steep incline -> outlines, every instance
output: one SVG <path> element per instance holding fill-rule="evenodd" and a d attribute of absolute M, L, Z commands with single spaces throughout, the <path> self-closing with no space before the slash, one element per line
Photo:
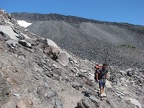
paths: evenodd
<path fill-rule="evenodd" d="M 123 65 L 132 66 L 143 67 L 144 63 L 144 54 L 142 50 L 144 50 L 144 27 L 142 26 L 138 26 L 129 24 L 119 23 L 115 23 L 105 22 L 87 19 L 71 16 L 67 16 L 56 14 L 40 14 L 20 13 L 13 13 L 13 14 L 17 19 L 21 19 L 32 22 L 34 23 L 32 25 L 28 27 L 29 30 L 43 37 L 49 38 L 56 42 L 59 46 L 71 52 L 84 59 L 87 59 L 97 61 L 103 63 L 103 62 L 107 62 L 109 64 L 114 65 L 125 66 Z"/>
<path fill-rule="evenodd" d="M 135 107 L 143 108 L 144 104 L 144 98 L 142 94 L 144 94 L 144 69 L 135 67 L 131 68 L 127 67 L 109 66 L 108 80 L 108 84 L 106 84 L 106 90 L 107 98 L 102 100 L 100 99 L 99 94 L 99 89 L 98 84 L 94 80 L 94 67 L 96 63 L 92 61 L 80 59 L 80 58 L 65 50 L 60 48 L 56 43 L 49 39 L 40 37 L 31 32 L 24 28 L 19 26 L 16 20 L 12 18 L 10 14 L 6 13 L 4 10 L 0 10 L 0 108 L 98 108 L 137 108 Z M 58 22 L 61 24 L 67 26 L 67 29 L 71 29 L 75 31 L 74 34 L 79 34 L 79 31 L 72 26 L 65 22 Z M 126 48 L 131 46 L 125 46 L 127 47 L 122 49 L 126 51 L 125 56 L 129 56 L 131 48 Z M 97 43 L 103 45 L 102 47 L 107 47 L 108 43 L 102 42 Z M 94 38 L 90 40 L 87 38 L 91 46 L 95 43 L 91 43 Z M 85 41 L 85 35 L 81 34 L 84 39 L 81 41 Z M 77 39 L 82 40 L 78 36 Z M 102 32 L 101 31 L 98 27 L 98 31 Z M 69 34 L 74 32 L 68 32 Z M 69 41 L 72 42 L 72 40 Z"/>

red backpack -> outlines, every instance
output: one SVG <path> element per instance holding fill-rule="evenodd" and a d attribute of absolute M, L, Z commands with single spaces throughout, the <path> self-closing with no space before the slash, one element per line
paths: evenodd
<path fill-rule="evenodd" d="M 96 65 L 95 68 L 94 78 L 96 81 L 96 73 L 99 73 L 97 71 L 102 68 L 102 66 Z"/>

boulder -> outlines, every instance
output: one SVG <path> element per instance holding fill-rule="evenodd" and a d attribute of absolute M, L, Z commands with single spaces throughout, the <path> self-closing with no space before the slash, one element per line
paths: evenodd
<path fill-rule="evenodd" d="M 67 53 L 63 51 L 61 51 L 58 56 L 58 60 L 57 61 L 64 66 L 67 66 L 69 62 L 69 58 Z"/>
<path fill-rule="evenodd" d="M 90 97 L 89 97 L 92 102 L 98 107 L 100 107 L 100 101 L 95 97 L 91 95 Z"/>
<path fill-rule="evenodd" d="M 137 108 L 142 108 L 142 106 L 139 102 L 138 100 L 131 98 L 127 98 L 128 101 L 129 99 L 131 103 L 137 106 L 139 107 Z"/>
<path fill-rule="evenodd" d="M 132 71 L 127 71 L 127 75 L 130 77 L 132 77 L 133 73 Z"/>
<path fill-rule="evenodd" d="M 0 31 L 4 33 L 5 34 L 7 34 L 10 38 L 14 40 L 18 40 L 18 38 L 16 37 L 14 32 L 10 26 L 8 26 L 0 25 Z"/>
<path fill-rule="evenodd" d="M 56 43 L 49 39 L 46 39 L 46 45 L 49 47 L 45 47 L 44 52 L 48 54 L 48 55 L 52 55 L 52 57 L 51 58 L 55 60 L 58 58 L 58 54 L 60 53 L 60 49 L 57 45 Z"/>
<path fill-rule="evenodd" d="M 19 43 L 24 46 L 30 48 L 32 48 L 31 44 L 28 42 L 24 40 L 19 40 Z"/>
<path fill-rule="evenodd" d="M 84 98 L 79 102 L 77 103 L 77 107 L 75 108 L 97 108 L 93 102 L 88 98 Z"/>
<path fill-rule="evenodd" d="M 7 45 L 12 48 L 17 47 L 15 46 L 19 43 L 17 42 L 19 41 L 15 40 L 9 39 L 11 40 L 6 41 Z"/>

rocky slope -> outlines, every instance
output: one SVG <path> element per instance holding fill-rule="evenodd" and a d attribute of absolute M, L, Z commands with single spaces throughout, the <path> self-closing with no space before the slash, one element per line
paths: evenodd
<path fill-rule="evenodd" d="M 98 21 L 94 20 L 71 16 L 66 16 L 57 14 L 53 14 L 21 13 L 14 13 L 12 14 L 16 19 L 21 20 L 25 20 L 32 23 L 32 25 L 28 27 L 29 30 L 34 33 L 40 36 L 51 39 L 57 43 L 61 48 L 65 49 L 82 58 L 85 59 L 85 58 L 103 63 L 104 61 L 111 65 L 126 66 L 143 67 L 144 63 L 144 52 L 143 54 L 144 46 L 144 26 L 141 26 L 123 23 L 115 23 Z"/>
<path fill-rule="evenodd" d="M 109 68 L 109 77 L 107 86 L 106 90 L 107 98 L 102 100 L 99 99 L 99 92 L 98 83 L 95 82 L 93 78 L 95 62 L 86 59 L 84 60 L 65 50 L 56 45 L 54 42 L 48 39 L 40 37 L 19 26 L 15 19 L 12 18 L 11 15 L 0 9 L 0 107 L 3 108 L 137 108 L 144 108 L 144 96 L 143 98 L 144 90 L 144 70 L 141 68 L 132 67 L 134 68 L 125 67 L 111 66 Z"/>

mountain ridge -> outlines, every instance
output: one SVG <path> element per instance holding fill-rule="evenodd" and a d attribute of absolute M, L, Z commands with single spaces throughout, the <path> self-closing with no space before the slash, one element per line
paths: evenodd
<path fill-rule="evenodd" d="M 119 23 L 105 22 L 87 19 L 78 17 L 61 15 L 59 14 L 43 14 L 23 13 L 13 13 L 12 15 L 18 20 L 24 20 L 28 21 L 32 23 L 32 25 L 28 26 L 27 29 L 28 29 L 32 32 L 40 36 L 51 39 L 56 42 L 59 46 L 71 52 L 84 59 L 87 59 L 102 62 L 100 63 L 107 62 L 112 65 L 116 64 L 117 65 L 122 65 L 135 66 L 142 67 L 144 63 L 143 62 L 144 57 L 141 54 L 143 53 L 139 50 L 144 50 L 144 27 L 125 23 L 123 24 Z M 142 58 L 141 59 L 136 56 L 142 56 Z M 129 51 L 124 51 L 127 49 Z M 128 54 L 131 52 L 131 55 Z"/>
<path fill-rule="evenodd" d="M 120 22 L 122 23 L 118 22 L 117 22 L 101 21 L 93 19 L 78 17 L 77 16 L 65 15 L 54 13 L 47 14 L 35 13 L 21 12 L 23 13 L 13 12 L 15 13 L 11 13 L 16 19 L 20 19 L 23 18 L 25 20 L 30 20 L 41 21 L 54 20 L 58 20 L 65 21 L 69 23 L 76 23 L 76 24 L 84 22 L 89 22 L 96 23 L 105 24 L 103 23 L 117 25 L 121 27 L 125 27 L 126 26 L 127 28 L 131 28 L 128 26 L 139 26 L 140 29 L 141 27 L 144 34 L 144 26 L 142 25 L 137 25 L 128 23 Z M 135 30 L 134 28 L 131 30 Z"/>

